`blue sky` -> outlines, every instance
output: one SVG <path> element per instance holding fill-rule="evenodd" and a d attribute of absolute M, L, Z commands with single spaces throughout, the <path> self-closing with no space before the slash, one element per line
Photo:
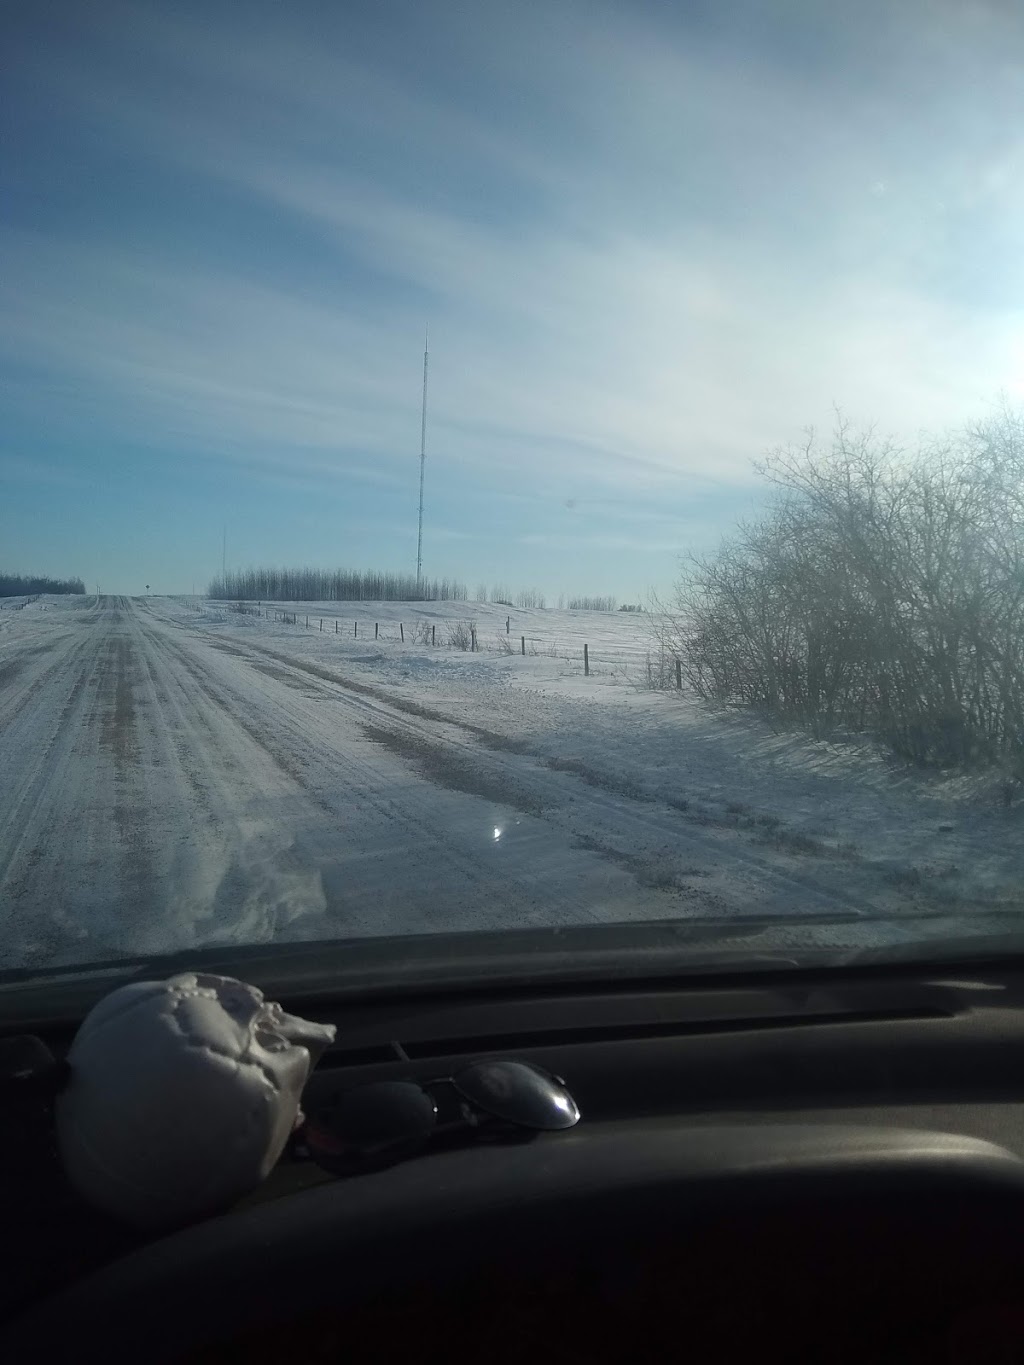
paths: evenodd
<path fill-rule="evenodd" d="M 833 404 L 904 439 L 981 415 L 1001 391 L 1016 401 L 1024 383 L 1024 19 L 1014 4 L 561 3 L 473 3 L 49 4 L 4 7 L 0 171 L 0 568 L 82 576 L 105 591 L 191 591 L 218 570 L 225 523 L 229 561 L 414 568 L 423 325 L 432 336 L 424 569 L 477 581 L 636 597 L 671 583 L 681 554 L 710 548 L 762 495 L 750 462 L 811 424 L 827 428 Z"/>

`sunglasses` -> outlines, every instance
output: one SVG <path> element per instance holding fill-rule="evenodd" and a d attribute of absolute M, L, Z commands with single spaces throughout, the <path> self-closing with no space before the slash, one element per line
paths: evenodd
<path fill-rule="evenodd" d="M 336 1175 L 349 1175 L 383 1168 L 413 1156 L 437 1138 L 456 1142 L 467 1137 L 482 1140 L 528 1139 L 539 1132 L 569 1129 L 579 1122 L 581 1112 L 562 1079 L 527 1061 L 501 1060 L 476 1062 L 449 1076 L 425 1082 L 387 1081 L 364 1085 L 339 1094 L 309 1114 L 296 1139 L 296 1155 L 305 1155 Z"/>

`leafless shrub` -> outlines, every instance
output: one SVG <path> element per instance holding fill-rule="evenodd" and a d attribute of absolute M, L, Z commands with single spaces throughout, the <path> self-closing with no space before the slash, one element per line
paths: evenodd
<path fill-rule="evenodd" d="M 659 641 L 657 651 L 647 651 L 639 682 L 639 690 L 667 690 L 675 687 L 675 656 Z"/>
<path fill-rule="evenodd" d="M 699 696 L 748 705 L 826 735 L 837 727 L 874 733 L 898 754 L 914 761 L 947 765 L 1024 758 L 1024 419 L 1004 407 L 984 423 L 908 454 L 866 432 L 856 433 L 840 415 L 826 450 L 810 432 L 802 446 L 777 451 L 759 468 L 775 486 L 777 498 L 762 519 L 742 526 L 715 556 L 693 561 L 668 614 L 658 617 L 655 629 L 660 647 L 681 660 L 685 679 Z"/>
<path fill-rule="evenodd" d="M 472 646 L 472 623 L 461 621 L 451 622 L 447 624 L 447 640 L 449 647 L 468 652 Z"/>

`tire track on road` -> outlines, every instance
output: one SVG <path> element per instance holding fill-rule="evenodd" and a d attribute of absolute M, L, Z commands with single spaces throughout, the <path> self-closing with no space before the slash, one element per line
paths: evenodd
<path fill-rule="evenodd" d="M 867 914 L 862 897 L 850 895 L 840 887 L 784 865 L 744 844 L 738 830 L 693 822 L 658 799 L 621 788 L 570 767 L 552 769 L 550 759 L 483 727 L 468 724 L 431 708 L 388 696 L 387 692 L 305 660 L 297 660 L 260 644 L 216 641 L 209 645 L 261 668 L 260 655 L 272 658 L 283 682 L 290 674 L 300 688 L 319 681 L 324 695 L 337 699 L 339 689 L 354 712 L 361 713 L 372 737 L 399 750 L 430 779 L 439 780 L 445 772 L 456 785 L 460 776 L 447 754 L 453 750 L 462 756 L 464 772 L 490 770 L 489 789 L 512 793 L 511 804 L 534 813 L 592 851 L 633 869 L 648 890 L 666 890 L 649 884 L 662 874 L 658 861 L 675 857 L 685 862 L 700 858 L 722 874 L 736 867 L 764 893 L 766 886 L 776 887 L 777 899 L 790 897 L 804 904 L 811 895 L 821 907 L 817 913 L 861 919 Z M 687 900 L 725 909 L 700 888 L 674 883 Z M 647 859 L 636 851 L 650 845 L 655 834 L 664 844 Z M 463 790 L 473 791 L 473 779 L 465 779 Z M 561 814 L 570 803 L 575 808 L 569 818 Z"/>
<path fill-rule="evenodd" d="M 293 776 L 328 815 L 337 815 L 339 806 L 330 797 L 344 782 L 347 800 L 352 797 L 378 814 L 383 826 L 405 830 L 404 837 L 391 837 L 396 850 L 411 842 L 422 847 L 423 856 L 441 860 L 452 880 L 460 878 L 471 888 L 483 911 L 503 922 L 550 922 L 550 912 L 533 916 L 523 910 L 527 900 L 519 890 L 490 876 L 477 857 L 469 856 L 450 832 L 436 821 L 381 793 L 380 764 L 370 759 L 361 759 L 351 745 L 340 748 L 318 744 L 312 735 L 309 712 L 296 704 L 289 692 L 324 699 L 323 687 L 297 684 L 293 673 L 290 689 L 271 677 L 274 689 L 265 693 L 276 717 L 272 736 L 245 715 L 252 701 L 199 660 L 195 641 L 184 648 L 157 628 L 155 647 L 159 650 L 161 642 L 175 653 L 178 665 L 187 668 L 209 700 L 251 735 L 274 759 Z M 576 918 L 587 917 L 584 906 L 576 905 Z M 256 671 L 257 678 L 267 679 L 269 675 Z"/>
<path fill-rule="evenodd" d="M 0 730 L 0 761 L 8 778 L 0 789 L 0 908 L 4 921 L 4 944 L 8 957 L 15 960 L 50 959 L 59 943 L 76 935 L 62 890 L 73 884 L 76 874 L 66 864 L 66 847 L 83 821 L 83 812 L 72 809 L 75 794 L 68 789 L 66 777 L 78 758 L 91 759 L 89 737 L 97 737 L 105 705 L 106 681 L 111 672 L 110 629 L 117 615 L 110 607 L 95 621 L 84 620 L 85 633 L 34 683 L 29 700 L 19 705 L 16 720 Z"/>

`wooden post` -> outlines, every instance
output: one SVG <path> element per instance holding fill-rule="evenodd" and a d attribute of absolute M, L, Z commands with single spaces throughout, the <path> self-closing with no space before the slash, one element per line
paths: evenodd
<path fill-rule="evenodd" d="M 322 634 L 323 628 L 323 618 L 320 618 L 320 619 L 319 629 Z"/>
<path fill-rule="evenodd" d="M 477 652 L 477 635 L 475 627 L 471 627 L 471 652 Z"/>
<path fill-rule="evenodd" d="M 676 684 L 677 690 L 681 690 L 682 685 L 681 668 L 681 662 L 678 658 L 675 665 L 676 677 Z"/>
<path fill-rule="evenodd" d="M 378 638 L 379 630 L 379 623 L 375 623 L 375 640 L 379 639 Z"/>
<path fill-rule="evenodd" d="M 506 635 L 510 634 L 510 614 L 506 621 Z"/>
<path fill-rule="evenodd" d="M 585 676 L 590 676 L 589 653 L 589 649 L 588 644 L 584 643 L 584 662 Z"/>
<path fill-rule="evenodd" d="M 308 628 L 309 622 L 309 618 L 307 613 L 305 620 L 306 628 Z"/>
<path fill-rule="evenodd" d="M 521 651 L 524 658 L 526 653 L 525 646 L 525 634 L 521 638 Z"/>
<path fill-rule="evenodd" d="M 358 622 L 357 619 L 354 623 L 354 638 L 358 638 Z"/>
<path fill-rule="evenodd" d="M 337 617 L 336 620 L 336 633 L 339 633 L 339 623 Z"/>
<path fill-rule="evenodd" d="M 400 628 L 401 642 L 404 643 L 404 625 L 400 622 Z"/>
<path fill-rule="evenodd" d="M 436 625 L 432 624 L 431 629 L 431 643 L 433 647 L 436 642 L 435 631 L 436 633 Z"/>

